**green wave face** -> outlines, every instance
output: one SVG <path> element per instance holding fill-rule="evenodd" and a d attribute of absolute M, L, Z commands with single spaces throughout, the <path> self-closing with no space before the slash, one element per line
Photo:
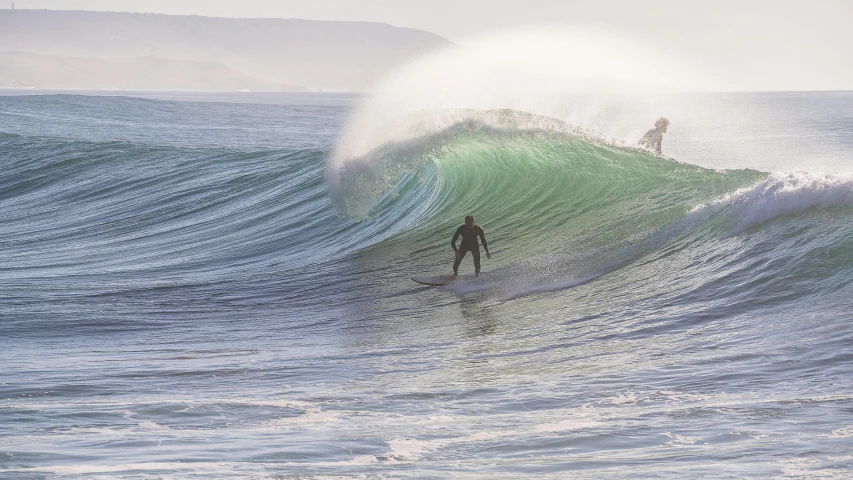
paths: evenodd
<path fill-rule="evenodd" d="M 624 242 L 669 224 L 683 217 L 696 206 L 765 178 L 766 174 L 750 170 L 714 171 L 653 156 L 643 150 L 611 146 L 574 136 L 551 132 L 503 132 L 466 125 L 425 142 L 429 147 L 412 154 L 390 146 L 378 155 L 374 168 L 355 176 L 349 186 L 345 203 L 351 212 L 369 210 L 372 216 L 392 218 L 411 214 L 412 209 L 419 209 L 418 223 L 388 241 L 412 241 L 421 248 L 438 242 L 443 246 L 466 215 L 473 215 L 477 223 L 483 226 L 492 245 L 512 246 L 501 259 L 507 261 L 560 251 L 589 251 Z"/>
<path fill-rule="evenodd" d="M 561 139 L 541 134 L 517 135 L 497 141 L 488 134 L 467 134 L 459 136 L 435 163 L 451 199 L 439 213 L 459 224 L 464 214 L 474 214 L 477 221 L 531 254 L 545 253 L 570 246 L 577 250 L 589 250 L 603 245 L 617 243 L 663 226 L 682 217 L 697 205 L 753 182 L 764 175 L 753 171 L 717 172 L 652 156 L 642 151 L 605 146 L 578 139 Z"/>

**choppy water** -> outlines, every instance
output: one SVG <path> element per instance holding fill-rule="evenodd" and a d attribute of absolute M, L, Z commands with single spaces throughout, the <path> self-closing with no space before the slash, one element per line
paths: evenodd
<path fill-rule="evenodd" d="M 663 144 L 674 160 L 605 141 L 560 124 L 552 128 L 496 128 L 486 111 L 404 143 L 391 143 L 348 163 L 335 162 L 335 144 L 356 98 L 342 95 L 259 95 L 141 98 L 64 95 L 0 96 L 0 478 L 247 478 L 270 477 L 517 478 L 782 477 L 847 478 L 853 475 L 853 178 L 846 174 L 853 159 L 853 93 L 828 94 L 731 94 L 706 97 L 703 104 L 749 103 L 777 122 L 717 137 L 731 122 L 699 111 L 681 123 L 708 121 L 705 137 L 673 130 Z M 481 278 L 430 289 L 409 281 L 411 275 L 447 273 L 452 261 L 449 238 L 467 213 L 485 228 L 492 255 Z M 523 112 L 502 112 L 516 126 L 544 121 Z M 715 158 L 708 145 L 733 153 Z M 817 151 L 819 168 L 803 153 Z"/>

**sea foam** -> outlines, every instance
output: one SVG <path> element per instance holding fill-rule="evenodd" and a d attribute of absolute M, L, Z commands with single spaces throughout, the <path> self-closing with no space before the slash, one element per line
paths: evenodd
<path fill-rule="evenodd" d="M 816 207 L 820 208 L 853 205 L 853 177 L 848 176 L 822 175 L 803 171 L 771 174 L 765 179 L 749 187 L 736 190 L 713 201 L 699 205 L 691 211 L 690 216 L 706 216 L 727 208 L 731 208 L 736 216 L 736 224 L 726 236 L 737 235 L 757 225 L 784 215 L 798 213 Z"/>

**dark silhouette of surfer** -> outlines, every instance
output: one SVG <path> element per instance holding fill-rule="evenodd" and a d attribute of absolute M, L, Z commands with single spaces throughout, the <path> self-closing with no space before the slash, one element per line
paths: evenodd
<path fill-rule="evenodd" d="M 638 143 L 643 146 L 652 150 L 659 154 L 662 154 L 662 144 L 663 134 L 667 131 L 670 121 L 666 118 L 661 116 L 655 123 L 655 127 L 646 132 Z"/>
<path fill-rule="evenodd" d="M 472 255 L 475 268 L 475 274 L 479 276 L 480 268 L 480 256 L 478 238 L 482 240 L 482 243 L 488 259 L 490 255 L 488 248 L 483 229 L 479 226 L 474 224 L 474 217 L 469 215 L 465 217 L 465 223 L 457 229 L 451 241 L 451 246 L 456 253 L 453 268 L 453 276 L 458 275 L 458 269 L 461 261 L 469 250 Z M 462 239 L 459 249 L 455 244 L 461 235 Z"/>

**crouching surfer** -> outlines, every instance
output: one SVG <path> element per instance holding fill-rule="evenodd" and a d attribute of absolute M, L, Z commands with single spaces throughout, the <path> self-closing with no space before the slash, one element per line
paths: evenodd
<path fill-rule="evenodd" d="M 642 146 L 647 148 L 659 154 L 662 154 L 662 146 L 663 134 L 667 132 L 668 127 L 670 123 L 668 119 L 664 117 L 660 117 L 655 123 L 654 128 L 647 131 L 638 143 Z"/>
<path fill-rule="evenodd" d="M 474 217 L 469 215 L 465 217 L 465 223 L 457 229 L 451 240 L 451 245 L 455 253 L 455 261 L 453 267 L 453 275 L 457 277 L 459 266 L 466 253 L 470 251 L 472 255 L 475 268 L 475 274 L 479 276 L 480 270 L 480 257 L 478 237 L 481 239 L 488 259 L 490 255 L 488 248 L 483 229 L 474 223 Z M 458 249 L 456 243 L 460 236 L 463 238 Z"/>

